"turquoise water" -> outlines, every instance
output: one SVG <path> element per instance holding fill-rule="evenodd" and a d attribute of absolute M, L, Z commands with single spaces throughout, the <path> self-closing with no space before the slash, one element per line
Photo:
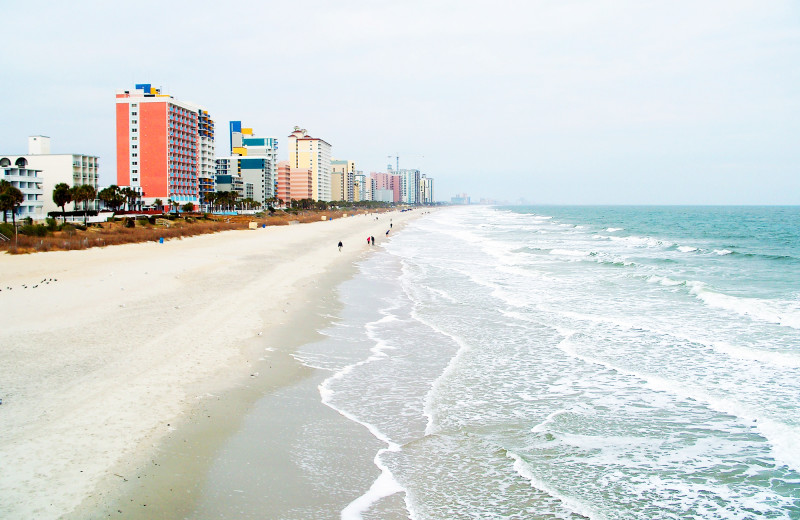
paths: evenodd
<path fill-rule="evenodd" d="M 338 324 L 326 332 L 330 339 L 300 350 L 301 360 L 330 374 L 320 386 L 321 401 L 365 428 L 386 446 L 374 455 L 382 476 L 341 514 L 345 518 L 370 518 L 394 496 L 403 496 L 404 509 L 396 514 L 416 519 L 517 518 L 800 518 L 800 207 L 472 207 L 447 209 L 415 221 L 360 266 L 360 274 L 339 289 L 345 308 Z"/>

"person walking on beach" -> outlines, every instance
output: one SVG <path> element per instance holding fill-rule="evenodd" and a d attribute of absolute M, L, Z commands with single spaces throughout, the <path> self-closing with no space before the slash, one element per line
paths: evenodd
<path fill-rule="evenodd" d="M 367 238 L 367 243 L 369 246 L 371 242 L 371 238 L 369 235 Z"/>
<path fill-rule="evenodd" d="M 390 230 L 387 230 L 385 235 L 388 237 Z"/>
<path fill-rule="evenodd" d="M 375 239 L 374 236 L 371 237 L 372 243 L 373 247 L 375 243 Z"/>
<path fill-rule="evenodd" d="M 344 244 L 340 241 L 339 240 L 338 247 L 339 251 L 341 252 L 343 245 Z"/>

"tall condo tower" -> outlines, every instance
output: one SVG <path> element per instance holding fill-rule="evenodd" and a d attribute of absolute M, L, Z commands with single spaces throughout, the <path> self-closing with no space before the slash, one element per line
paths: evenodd
<path fill-rule="evenodd" d="M 166 204 L 167 199 L 183 204 L 187 203 L 198 204 L 201 186 L 208 192 L 215 174 L 214 151 L 214 124 L 204 107 L 178 100 L 147 84 L 136 84 L 133 90 L 120 90 L 116 92 L 117 184 L 141 189 L 144 204 L 151 204 L 158 197 Z"/>
<path fill-rule="evenodd" d="M 322 139 L 312 137 L 307 135 L 307 130 L 295 126 L 293 132 L 288 136 L 289 164 L 291 168 L 300 169 L 309 169 L 312 173 L 312 198 L 316 200 L 331 201 L 331 145 Z"/>

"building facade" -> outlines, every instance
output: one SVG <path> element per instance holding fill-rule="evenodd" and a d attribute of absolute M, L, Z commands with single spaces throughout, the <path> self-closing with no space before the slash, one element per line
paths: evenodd
<path fill-rule="evenodd" d="M 262 204 L 276 196 L 277 174 L 277 164 L 278 140 L 274 137 L 258 137 L 254 135 L 252 128 L 243 128 L 241 121 L 230 121 L 230 132 L 231 154 L 247 158 L 241 163 L 242 169 L 242 175 L 246 182 L 251 182 L 254 187 L 254 200 Z"/>
<path fill-rule="evenodd" d="M 356 170 L 354 161 L 348 160 L 339 160 L 333 159 L 331 162 L 332 179 L 331 196 L 331 200 L 339 201 L 354 202 L 354 187 Z"/>
<path fill-rule="evenodd" d="M 141 188 L 144 204 L 152 204 L 156 198 L 171 200 L 182 204 L 191 203 L 197 205 L 199 201 L 201 175 L 204 187 L 210 186 L 210 177 L 216 173 L 212 168 L 214 129 L 213 122 L 204 108 L 194 104 L 177 100 L 149 84 L 137 84 L 133 90 L 121 90 L 116 92 L 117 185 Z"/>
<path fill-rule="evenodd" d="M 309 169 L 312 173 L 312 198 L 316 200 L 331 201 L 331 145 L 324 140 L 307 135 L 307 131 L 296 126 L 293 132 L 288 137 L 289 162 L 290 168 L 299 169 Z"/>
<path fill-rule="evenodd" d="M 197 175 L 198 185 L 198 197 L 201 203 L 205 200 L 204 195 L 214 191 L 216 170 L 215 155 L 215 133 L 214 122 L 209 116 L 207 111 L 203 109 L 199 109 L 198 114 L 198 171 Z"/>
<path fill-rule="evenodd" d="M 357 171 L 354 177 L 354 201 L 369 201 L 373 200 L 372 195 L 372 179 L 364 174 L 362 171 Z"/>
<path fill-rule="evenodd" d="M 247 197 L 248 190 L 251 194 L 254 190 L 251 183 L 249 191 L 241 174 L 240 166 L 239 162 L 240 156 L 216 157 L 215 164 L 216 171 L 213 191 L 218 192 L 225 192 L 232 191 L 236 192 L 238 197 L 243 199 Z"/>
<path fill-rule="evenodd" d="M 0 179 L 7 181 L 14 187 L 20 190 L 23 196 L 23 201 L 17 209 L 14 218 L 18 220 L 30 217 L 35 220 L 40 220 L 44 218 L 43 207 L 44 192 L 43 187 L 43 181 L 40 175 L 41 171 L 29 168 L 28 161 L 23 157 L 10 158 L 6 157 L 0 157 Z M 5 216 L 11 218 L 11 212 L 9 211 Z"/>
<path fill-rule="evenodd" d="M 419 189 L 419 204 L 435 204 L 434 191 L 434 179 L 427 176 L 423 174 L 420 178 Z"/>
<path fill-rule="evenodd" d="M 415 169 L 402 169 L 398 171 L 400 190 L 400 202 L 407 204 L 419 204 L 419 198 L 420 171 Z"/>
<path fill-rule="evenodd" d="M 28 137 L 28 155 L 14 156 L 12 162 L 17 158 L 24 158 L 29 169 L 39 170 L 39 181 L 42 185 L 42 212 L 45 217 L 50 212 L 61 211 L 61 208 L 56 206 L 52 199 L 52 194 L 56 184 L 64 183 L 71 187 L 83 185 L 91 185 L 97 192 L 98 186 L 99 157 L 80 154 L 50 154 L 50 137 L 38 135 Z M 87 209 L 92 210 L 98 209 L 98 200 L 88 202 Z M 83 209 L 77 208 L 73 204 L 70 209 Z"/>
<path fill-rule="evenodd" d="M 278 163 L 278 198 L 283 201 L 285 205 L 289 205 L 292 200 L 313 199 L 313 170 L 306 168 L 292 168 L 289 161 L 282 161 Z"/>

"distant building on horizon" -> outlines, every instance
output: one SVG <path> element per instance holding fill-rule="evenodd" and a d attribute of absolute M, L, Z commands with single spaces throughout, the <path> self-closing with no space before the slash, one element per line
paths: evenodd
<path fill-rule="evenodd" d="M 98 190 L 98 181 L 99 157 L 81 154 L 51 154 L 51 141 L 49 136 L 36 135 L 28 137 L 28 155 L 2 156 L 11 158 L 10 163 L 15 164 L 18 158 L 25 158 L 26 169 L 39 171 L 37 182 L 41 183 L 42 218 L 46 217 L 49 212 L 61 211 L 60 207 L 56 206 L 52 199 L 52 195 L 56 184 L 64 183 L 71 187 L 82 185 L 89 185 Z M 96 199 L 87 203 L 87 209 L 92 210 L 98 209 L 98 201 Z M 76 207 L 73 202 L 72 209 L 83 209 Z"/>
<path fill-rule="evenodd" d="M 426 176 L 425 174 L 422 174 L 419 181 L 419 204 L 435 204 L 434 189 L 434 179 Z"/>
<path fill-rule="evenodd" d="M 400 202 L 407 204 L 419 204 L 419 197 L 420 171 L 416 169 L 400 169 L 398 172 L 400 183 Z"/>
<path fill-rule="evenodd" d="M 214 158 L 214 122 L 203 107 L 176 99 L 149 84 L 136 84 L 134 90 L 118 90 L 116 94 L 116 139 L 117 185 L 141 188 L 144 204 L 152 204 L 157 197 L 166 204 L 168 199 L 183 204 L 199 204 L 201 178 L 205 191 L 210 185 L 210 180 L 216 176 L 216 166 Z"/>
<path fill-rule="evenodd" d="M 398 203 L 400 202 L 400 176 L 394 173 L 390 166 L 390 172 L 386 173 L 382 172 L 371 172 L 370 177 L 374 182 L 373 186 L 374 190 L 373 195 L 373 200 L 385 202 Z M 379 199 L 377 193 L 384 191 L 391 191 L 392 195 L 391 200 L 386 200 L 386 196 L 382 193 Z"/>
<path fill-rule="evenodd" d="M 466 204 L 466 205 L 470 204 L 470 196 L 465 193 L 460 193 L 462 194 L 458 194 L 454 197 L 451 197 L 451 203 L 454 204 Z"/>
<path fill-rule="evenodd" d="M 292 169 L 309 169 L 312 173 L 312 200 L 331 201 L 331 145 L 322 139 L 309 136 L 306 129 L 295 126 L 293 131 L 288 137 L 289 164 Z"/>

